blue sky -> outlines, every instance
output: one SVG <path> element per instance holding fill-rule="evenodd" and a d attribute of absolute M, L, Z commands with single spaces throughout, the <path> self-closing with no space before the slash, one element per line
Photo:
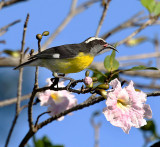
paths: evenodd
<path fill-rule="evenodd" d="M 51 0 L 29 0 L 28 2 L 20 3 L 16 5 L 2 9 L 0 15 L 1 22 L 0 24 L 0 28 L 5 25 L 17 19 L 21 19 L 22 22 L 10 28 L 8 32 L 0 38 L 0 39 L 8 41 L 6 45 L 0 44 L 0 50 L 5 48 L 14 49 L 19 49 L 21 45 L 23 26 L 27 13 L 30 14 L 26 38 L 26 47 L 37 49 L 37 41 L 35 38 L 35 34 L 48 30 L 50 33 L 54 31 L 66 16 L 69 11 L 71 0 L 59 0 L 55 1 Z M 72 116 L 68 116 L 61 122 L 56 121 L 48 125 L 39 131 L 36 135 L 37 139 L 46 135 L 55 143 L 63 144 L 67 147 L 92 147 L 94 144 L 94 132 L 92 127 L 90 124 L 90 118 L 93 112 L 97 110 L 102 111 L 105 106 L 105 101 L 77 112 L 74 112 Z M 61 33 L 55 39 L 50 46 L 55 46 L 64 44 L 77 43 L 81 42 L 87 38 L 95 35 L 96 29 L 102 12 L 102 8 L 99 2 L 88 9 L 74 17 Z M 104 147 L 108 146 L 111 147 L 121 146 L 126 147 L 142 146 L 144 141 L 142 134 L 139 129 L 132 128 L 129 135 L 125 134 L 121 129 L 113 126 L 106 120 L 102 113 L 97 119 L 102 122 L 102 126 L 100 130 L 100 147 Z M 139 11 L 144 10 L 144 14 L 147 15 L 148 13 L 142 5 L 141 5 L 139 0 L 122 0 L 124 1 L 116 0 L 111 1 L 107 15 L 99 35 L 101 35 L 121 23 L 128 19 Z M 10 85 L 6 85 L 12 90 L 8 90 L 4 93 L 0 93 L 0 99 L 8 98 L 16 96 L 16 87 L 18 76 L 18 72 L 11 69 L 13 68 L 1 68 L 0 73 L 1 76 L 0 83 L 11 82 L 13 83 Z M 0 109 L 0 114 L 2 118 L 0 122 L 0 130 L 2 130 L 0 134 L 0 144 L 3 146 L 15 113 L 15 106 L 8 106 Z M 28 130 L 27 113 L 25 109 L 20 115 L 18 121 L 11 138 L 9 146 L 17 146 Z M 154 45 L 148 42 L 146 42 L 136 47 L 130 48 L 123 45 L 118 47 L 119 52 L 117 56 L 135 55 L 137 54 L 154 52 Z M 24 73 L 23 94 L 30 93 L 32 89 L 34 80 L 34 68 L 25 68 Z M 153 119 L 155 119 L 157 125 L 160 121 L 159 113 L 160 109 L 159 107 L 160 101 L 157 96 L 153 98 L 149 98 L 147 102 L 150 104 L 153 111 Z M 123 39 L 135 30 L 137 28 L 130 28 L 113 35 L 107 39 L 107 42 L 112 43 Z M 136 36 L 146 35 L 153 39 L 157 33 L 159 39 L 160 27 L 158 26 L 151 27 L 148 27 Z M 39 80 L 40 86 L 44 86 L 46 78 L 51 77 L 52 73 L 46 69 L 40 68 Z M 39 114 L 47 110 L 47 108 L 38 105 L 34 107 L 34 119 Z M 83 72 L 68 75 L 76 79 L 84 77 L 84 70 Z M 89 95 L 76 95 L 79 103 L 87 99 Z M 105 54 L 95 58 L 95 61 L 103 61 L 106 55 Z M 78 5 L 86 1 L 84 0 L 79 0 Z M 46 116 L 42 117 L 42 120 L 48 118 L 47 114 Z M 160 132 L 160 125 L 156 127 Z M 145 78 L 140 80 L 148 82 Z M 135 82 L 140 79 L 135 78 Z M 132 76 L 127 79 L 131 80 Z M 146 62 L 149 60 L 144 60 L 142 61 Z M 44 43 L 45 39 L 41 41 Z M 32 143 L 31 139 L 29 143 Z"/>

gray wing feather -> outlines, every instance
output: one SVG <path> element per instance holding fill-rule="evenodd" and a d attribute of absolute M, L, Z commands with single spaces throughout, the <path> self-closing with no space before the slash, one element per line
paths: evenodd
<path fill-rule="evenodd" d="M 42 52 L 35 55 L 31 57 L 30 58 L 29 60 L 37 58 L 40 59 L 54 59 L 54 56 L 52 55 L 57 54 L 61 55 L 58 57 L 61 59 L 69 58 L 72 58 L 76 56 L 77 56 L 78 52 L 82 50 L 81 47 L 83 47 L 79 44 L 67 44 L 69 45 L 64 45 L 50 48 L 43 51 Z"/>

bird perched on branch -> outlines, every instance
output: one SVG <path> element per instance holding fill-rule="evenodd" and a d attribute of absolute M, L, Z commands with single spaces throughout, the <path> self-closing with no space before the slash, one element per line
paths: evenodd
<path fill-rule="evenodd" d="M 79 72 L 83 70 L 89 66 L 92 62 L 95 56 L 103 53 L 110 50 L 111 49 L 117 51 L 114 47 L 101 38 L 94 37 L 90 37 L 81 43 L 77 44 L 71 44 L 63 45 L 55 47 L 52 47 L 41 52 L 33 56 L 32 56 L 27 60 L 30 60 L 16 67 L 15 69 L 17 69 L 21 68 L 25 66 L 38 66 L 45 67 L 53 72 L 62 73 L 66 74 L 67 73 L 74 73 Z"/>

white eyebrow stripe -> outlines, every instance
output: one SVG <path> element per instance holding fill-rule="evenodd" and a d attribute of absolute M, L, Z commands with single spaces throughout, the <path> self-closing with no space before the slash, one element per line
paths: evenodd
<path fill-rule="evenodd" d="M 56 53 L 51 56 L 54 58 L 60 58 L 60 54 Z"/>
<path fill-rule="evenodd" d="M 88 43 L 96 39 L 98 40 L 102 40 L 105 41 L 101 38 L 95 37 L 91 37 L 91 38 L 85 41 L 85 43 Z"/>

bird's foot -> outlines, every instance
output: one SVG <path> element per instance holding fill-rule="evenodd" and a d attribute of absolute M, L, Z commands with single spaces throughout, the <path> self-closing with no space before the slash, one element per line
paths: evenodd
<path fill-rule="evenodd" d="M 56 84 L 58 89 L 58 86 L 59 78 L 55 77 L 56 78 L 51 78 L 52 83 L 51 87 L 55 88 Z"/>
<path fill-rule="evenodd" d="M 58 89 L 58 83 L 60 79 L 60 78 L 65 76 L 65 74 L 57 74 L 55 71 L 52 75 L 55 77 L 53 78 L 51 78 L 51 80 L 53 84 L 50 86 L 54 88 L 55 85 L 56 87 L 56 84 Z"/>

